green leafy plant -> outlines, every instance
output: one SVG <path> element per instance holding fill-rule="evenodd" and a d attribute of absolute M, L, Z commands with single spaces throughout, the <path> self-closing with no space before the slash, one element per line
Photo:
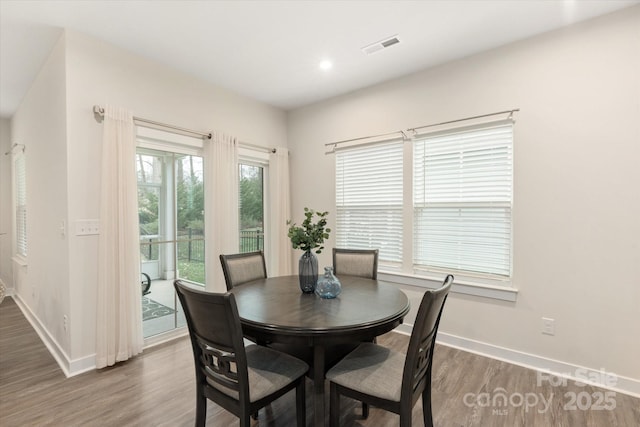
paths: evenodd
<path fill-rule="evenodd" d="M 306 207 L 304 208 L 305 218 L 300 227 L 288 220 L 286 225 L 290 225 L 288 232 L 288 236 L 292 243 L 294 249 L 301 249 L 306 252 L 315 249 L 316 253 L 320 254 L 322 250 L 324 241 L 329 238 L 330 229 L 326 227 L 328 212 L 317 212 Z M 314 214 L 317 218 L 317 222 L 313 222 Z"/>

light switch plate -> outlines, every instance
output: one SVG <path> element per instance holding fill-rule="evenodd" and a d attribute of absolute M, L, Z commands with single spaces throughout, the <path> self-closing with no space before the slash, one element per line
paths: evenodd
<path fill-rule="evenodd" d="M 100 233 L 99 224 L 99 220 L 93 219 L 86 219 L 82 220 L 77 220 L 75 223 L 76 236 L 97 235 Z"/>

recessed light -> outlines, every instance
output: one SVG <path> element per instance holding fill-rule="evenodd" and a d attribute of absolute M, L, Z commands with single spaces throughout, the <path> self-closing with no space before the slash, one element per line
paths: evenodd
<path fill-rule="evenodd" d="M 332 68 L 333 65 L 331 61 L 329 60 L 324 60 L 319 63 L 319 68 L 322 70 L 326 71 Z"/>

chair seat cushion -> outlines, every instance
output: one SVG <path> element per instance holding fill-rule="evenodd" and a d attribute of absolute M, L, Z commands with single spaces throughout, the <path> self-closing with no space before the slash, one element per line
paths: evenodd
<path fill-rule="evenodd" d="M 403 371 L 406 356 L 402 353 L 371 343 L 362 343 L 353 351 L 326 373 L 326 378 L 330 381 L 345 387 L 370 395 L 396 402 L 400 402 Z"/>
<path fill-rule="evenodd" d="M 305 374 L 308 369 L 308 365 L 299 359 L 269 348 L 252 344 L 245 347 L 248 369 L 250 402 L 254 402 L 284 387 Z M 238 399 L 238 393 L 212 381 L 208 381 L 210 385 L 233 398 Z"/>

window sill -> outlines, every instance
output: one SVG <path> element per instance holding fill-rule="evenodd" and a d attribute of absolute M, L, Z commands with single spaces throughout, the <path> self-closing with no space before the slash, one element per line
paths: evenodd
<path fill-rule="evenodd" d="M 27 267 L 27 259 L 24 257 L 20 255 L 16 255 L 12 257 L 12 261 L 21 267 Z"/>
<path fill-rule="evenodd" d="M 455 279 L 450 292 L 456 293 L 506 301 L 515 302 L 517 299 L 518 290 L 514 288 L 505 286 L 499 286 L 476 282 L 466 279 Z M 394 272 L 389 272 L 379 271 L 378 275 L 378 279 L 405 285 L 434 289 L 438 287 L 442 282 L 442 278 L 423 276 L 410 275 Z"/>

